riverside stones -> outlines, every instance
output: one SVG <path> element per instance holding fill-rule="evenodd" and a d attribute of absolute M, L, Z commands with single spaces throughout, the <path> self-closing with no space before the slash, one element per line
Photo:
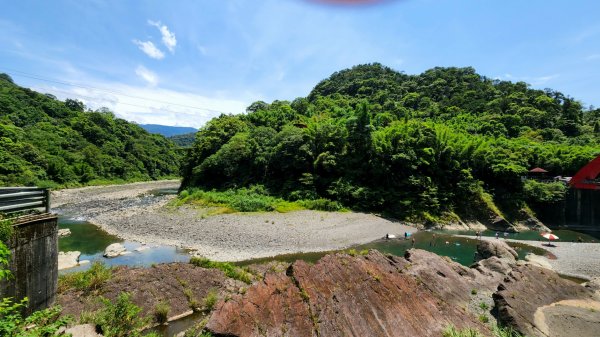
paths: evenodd
<path fill-rule="evenodd" d="M 64 229 L 59 229 L 58 232 L 58 236 L 61 237 L 65 237 L 71 235 L 71 233 L 70 229 L 66 228 Z"/>
<path fill-rule="evenodd" d="M 562 278 L 556 273 L 546 269 L 527 264 L 516 266 L 512 270 L 498 287 L 498 291 L 493 296 L 498 313 L 498 320 L 501 324 L 511 326 L 527 336 L 547 337 L 564 336 L 597 337 L 600 330 L 600 304 L 593 291 L 574 282 Z"/>
<path fill-rule="evenodd" d="M 58 257 L 58 270 L 61 270 L 75 267 L 84 264 L 89 263 L 89 260 L 79 260 L 81 253 L 78 251 L 71 251 L 67 252 L 59 252 Z"/>
<path fill-rule="evenodd" d="M 113 243 L 106 248 L 104 253 L 103 256 L 109 258 L 113 258 L 122 255 L 126 255 L 127 251 L 123 244 L 119 243 Z"/>

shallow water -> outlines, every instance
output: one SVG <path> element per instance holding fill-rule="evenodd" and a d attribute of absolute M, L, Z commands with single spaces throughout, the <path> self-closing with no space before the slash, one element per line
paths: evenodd
<path fill-rule="evenodd" d="M 81 251 L 80 260 L 100 261 L 110 266 L 115 265 L 121 265 L 147 267 L 157 263 L 180 262 L 188 262 L 190 257 L 187 251 L 171 246 L 148 245 L 149 248 L 140 252 L 134 250 L 143 245 L 139 243 L 123 240 L 106 232 L 99 227 L 86 221 L 76 220 L 60 216 L 59 219 L 59 228 L 67 228 L 71 230 L 71 235 L 59 239 L 59 251 Z M 121 243 L 132 253 L 112 258 L 104 258 L 103 255 L 105 248 L 112 243 Z M 85 264 L 78 267 L 62 270 L 61 273 L 66 273 L 88 269 L 91 264 Z"/>
<path fill-rule="evenodd" d="M 564 229 L 558 229 L 556 230 L 552 230 L 552 233 L 558 236 L 559 240 L 556 242 L 576 242 L 579 238 L 583 242 L 593 243 L 596 242 L 600 242 L 600 232 L 580 232 Z M 506 233 L 508 234 L 506 238 L 510 239 L 519 240 L 547 241 L 547 239 L 542 238 L 540 232 L 534 231 L 524 231 L 517 233 Z M 474 236 L 476 231 L 446 231 L 443 233 Z M 497 231 L 487 230 L 482 232 L 482 236 L 494 237 Z M 499 232 L 499 237 L 504 238 L 504 232 Z"/>
<path fill-rule="evenodd" d="M 403 238 L 386 240 L 380 240 L 370 243 L 353 247 L 354 250 L 359 251 L 367 249 L 375 249 L 383 253 L 403 256 L 406 251 L 411 248 L 416 248 L 426 250 L 442 256 L 447 256 L 453 260 L 463 265 L 468 266 L 473 262 L 478 240 L 460 237 L 456 237 L 450 234 L 423 231 L 413 234 L 408 241 Z M 336 251 L 328 251 L 324 252 L 289 254 L 272 257 L 256 259 L 238 262 L 236 264 L 242 266 L 276 260 L 286 262 L 293 262 L 299 259 L 313 263 L 317 261 L 325 255 Z M 518 243 L 509 243 L 517 252 L 521 260 L 529 253 L 534 253 L 540 255 L 548 255 L 547 251 L 541 248 Z M 415 245 L 412 244 L 412 238 L 415 238 Z"/>
<path fill-rule="evenodd" d="M 167 337 L 175 336 L 178 334 L 191 328 L 196 324 L 200 322 L 205 319 L 206 315 L 202 313 L 193 313 L 193 314 L 171 322 L 167 325 L 162 325 L 154 327 L 143 332 L 145 333 L 150 332 L 155 332 L 162 336 Z"/>

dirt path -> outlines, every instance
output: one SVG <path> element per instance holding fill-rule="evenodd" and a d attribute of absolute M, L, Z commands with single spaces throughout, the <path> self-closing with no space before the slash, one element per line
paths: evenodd
<path fill-rule="evenodd" d="M 237 261 L 290 253 L 334 250 L 368 242 L 384 237 L 387 233 L 401 235 L 405 232 L 416 232 L 414 228 L 370 214 L 347 212 L 336 212 L 302 211 L 286 213 L 267 212 L 263 213 L 242 213 L 208 216 L 204 216 L 204 210 L 190 207 L 170 208 L 165 206 L 175 196 L 149 196 L 148 192 L 155 189 L 170 188 L 177 188 L 178 181 L 141 183 L 117 186 L 97 187 L 58 191 L 53 194 L 53 203 L 59 212 L 97 224 L 110 233 L 121 237 L 127 240 L 184 247 L 196 250 L 202 255 L 212 259 L 224 261 Z"/>

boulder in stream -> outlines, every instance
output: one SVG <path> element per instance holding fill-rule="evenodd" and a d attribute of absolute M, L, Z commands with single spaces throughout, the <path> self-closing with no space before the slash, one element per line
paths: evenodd
<path fill-rule="evenodd" d="M 107 258 L 113 258 L 122 255 L 124 255 L 127 251 L 123 244 L 119 243 L 113 243 L 106 248 L 104 253 L 103 256 Z"/>
<path fill-rule="evenodd" d="M 67 252 L 59 252 L 58 257 L 58 270 L 61 270 L 75 267 L 79 265 L 79 258 L 81 254 L 79 251 L 71 251 Z"/>
<path fill-rule="evenodd" d="M 59 229 L 58 232 L 58 237 L 65 237 L 71 235 L 71 233 L 70 229 L 66 228 L 64 229 Z"/>
<path fill-rule="evenodd" d="M 477 247 L 476 260 L 477 261 L 489 258 L 494 256 L 501 259 L 504 259 L 511 263 L 515 263 L 518 258 L 518 255 L 515 250 L 502 240 L 498 239 L 494 240 L 480 240 L 480 241 Z"/>

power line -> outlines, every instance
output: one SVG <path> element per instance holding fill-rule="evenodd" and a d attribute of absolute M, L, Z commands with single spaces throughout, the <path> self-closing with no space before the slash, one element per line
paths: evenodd
<path fill-rule="evenodd" d="M 147 101 L 151 101 L 164 104 L 168 104 L 173 106 L 177 106 L 194 109 L 202 110 L 227 114 L 228 112 L 213 109 L 182 104 L 148 98 L 144 97 L 130 95 L 119 91 L 83 85 L 52 79 L 42 77 L 38 75 L 28 73 L 16 70 L 0 67 L 4 71 L 12 72 L 11 76 L 18 76 L 53 83 L 75 87 L 94 90 L 102 91 L 114 94 L 123 96 Z M 151 108 L 149 107 L 141 106 L 125 103 L 119 102 L 119 104 L 131 105 L 146 108 Z M 88 99 L 97 100 L 97 98 L 87 97 Z M 62 92 L 68 94 L 74 94 L 69 92 Z M 82 95 L 78 95 L 81 97 L 86 97 Z"/>
<path fill-rule="evenodd" d="M 93 100 L 100 100 L 96 97 L 92 97 L 80 94 L 70 92 L 58 89 L 52 89 L 56 92 L 57 92 L 74 96 L 86 99 Z M 164 112 L 168 112 L 176 114 L 177 113 L 183 113 L 181 112 L 173 111 L 160 108 L 156 108 L 128 103 L 120 102 L 116 102 L 117 104 L 121 104 L 131 106 L 148 109 L 159 109 Z M 210 111 L 218 112 L 220 111 L 212 110 L 207 110 Z"/>

